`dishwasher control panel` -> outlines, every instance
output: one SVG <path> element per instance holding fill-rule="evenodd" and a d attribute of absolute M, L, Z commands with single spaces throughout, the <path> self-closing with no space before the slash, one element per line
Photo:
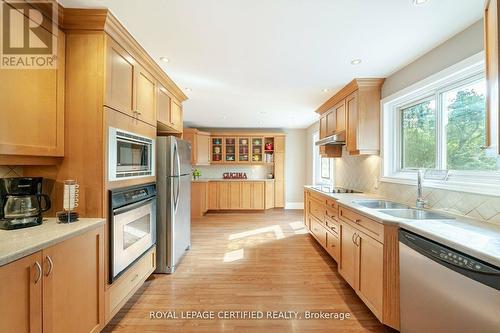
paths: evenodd
<path fill-rule="evenodd" d="M 475 271 L 487 273 L 490 270 L 488 266 L 486 266 L 479 262 L 461 254 L 456 252 L 452 252 L 448 250 L 440 248 L 441 249 L 431 249 L 432 254 L 439 256 L 440 259 L 451 264 Z"/>

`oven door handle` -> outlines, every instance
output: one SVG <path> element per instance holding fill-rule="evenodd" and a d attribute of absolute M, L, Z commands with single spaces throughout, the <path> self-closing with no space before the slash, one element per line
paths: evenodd
<path fill-rule="evenodd" d="M 155 197 L 141 201 L 113 210 L 113 215 L 115 216 L 129 211 L 145 205 L 148 203 L 153 201 L 156 200 L 156 197 Z"/>

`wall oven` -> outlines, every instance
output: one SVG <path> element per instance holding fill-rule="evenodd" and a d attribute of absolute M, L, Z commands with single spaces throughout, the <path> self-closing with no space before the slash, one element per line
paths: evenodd
<path fill-rule="evenodd" d="M 132 264 L 151 248 L 156 244 L 156 184 L 147 184 L 118 189 L 114 190 L 110 190 L 110 268 L 110 283 L 115 280 Z"/>
<path fill-rule="evenodd" d="M 126 179 L 150 176 L 155 176 L 155 139 L 143 136 L 112 127 L 109 128 L 108 151 L 108 177 L 109 181 L 121 180 Z"/>

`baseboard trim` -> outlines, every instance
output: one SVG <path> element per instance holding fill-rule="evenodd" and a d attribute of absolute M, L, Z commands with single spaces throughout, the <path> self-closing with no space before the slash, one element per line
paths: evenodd
<path fill-rule="evenodd" d="M 285 209 L 295 209 L 300 210 L 304 209 L 304 205 L 303 202 L 286 202 L 285 205 Z"/>

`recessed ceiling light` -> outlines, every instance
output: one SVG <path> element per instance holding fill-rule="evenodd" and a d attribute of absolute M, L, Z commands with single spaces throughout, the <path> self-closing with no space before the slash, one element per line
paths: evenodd
<path fill-rule="evenodd" d="M 161 58 L 160 56 L 160 60 L 167 63 L 169 62 L 169 59 L 166 57 L 162 56 Z"/>
<path fill-rule="evenodd" d="M 360 59 L 355 59 L 351 61 L 352 66 L 353 65 L 357 65 L 361 63 L 363 61 Z"/>
<path fill-rule="evenodd" d="M 425 4 L 425 3 L 429 1 L 427 0 L 413 0 L 413 4 L 416 5 L 416 6 Z"/>
<path fill-rule="evenodd" d="M 188 92 L 191 92 L 193 90 L 190 88 L 186 88 L 184 89 Z"/>
<path fill-rule="evenodd" d="M 327 88 L 322 89 L 323 92 L 327 92 L 330 90 Z"/>

